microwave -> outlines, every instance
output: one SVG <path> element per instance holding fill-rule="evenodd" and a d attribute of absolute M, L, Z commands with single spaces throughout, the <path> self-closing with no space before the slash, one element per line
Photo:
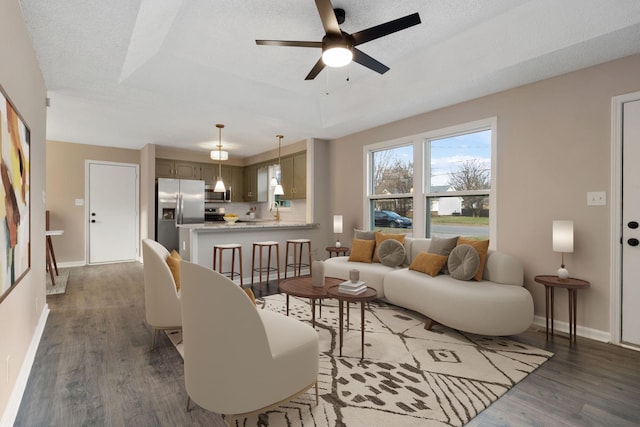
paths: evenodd
<path fill-rule="evenodd" d="M 210 203 L 226 203 L 231 202 L 231 186 L 227 187 L 226 192 L 214 192 L 214 185 L 205 185 L 205 202 Z"/>

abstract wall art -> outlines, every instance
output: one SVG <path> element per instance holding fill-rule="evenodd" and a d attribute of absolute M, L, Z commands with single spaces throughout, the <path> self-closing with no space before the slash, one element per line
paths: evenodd
<path fill-rule="evenodd" d="M 0 85 L 0 303 L 29 271 L 31 263 L 30 244 L 30 131 Z"/>

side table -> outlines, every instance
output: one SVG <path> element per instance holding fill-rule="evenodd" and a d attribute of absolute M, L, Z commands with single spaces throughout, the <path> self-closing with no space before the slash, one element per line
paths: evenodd
<path fill-rule="evenodd" d="M 361 359 L 364 359 L 364 341 L 365 325 L 364 321 L 365 305 L 366 302 L 371 301 L 378 297 L 375 289 L 369 287 L 362 293 L 354 295 L 339 292 L 339 285 L 333 285 L 326 290 L 329 297 L 337 299 L 339 304 L 339 324 L 340 322 L 339 336 L 340 346 L 339 355 L 342 356 L 343 338 L 343 310 L 344 302 L 347 302 L 347 311 L 348 309 L 348 304 L 352 302 L 361 302 Z"/>
<path fill-rule="evenodd" d="M 326 247 L 326 249 L 329 253 L 329 258 L 331 258 L 334 254 L 337 256 L 346 256 L 349 251 L 349 247 L 345 247 L 341 246 L 342 247 L 329 246 L 331 247 Z"/>
<path fill-rule="evenodd" d="M 577 290 L 586 288 L 590 286 L 589 282 L 579 279 L 570 277 L 566 279 L 562 279 L 556 276 L 550 275 L 539 275 L 534 278 L 535 282 L 539 283 L 545 286 L 545 303 L 546 325 L 546 337 L 548 340 L 549 334 L 549 320 L 551 320 L 551 336 L 554 336 L 554 317 L 553 313 L 554 309 L 554 288 L 565 288 L 568 292 L 569 316 L 569 339 L 571 345 L 576 342 Z"/>

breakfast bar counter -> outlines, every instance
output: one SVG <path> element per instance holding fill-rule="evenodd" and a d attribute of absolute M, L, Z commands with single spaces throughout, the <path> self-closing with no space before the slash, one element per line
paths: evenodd
<path fill-rule="evenodd" d="M 233 224 L 221 223 L 188 224 L 178 225 L 179 231 L 179 252 L 183 259 L 212 268 L 213 262 L 213 244 L 228 244 L 233 243 L 242 245 L 243 267 L 243 274 L 245 283 L 250 283 L 251 277 L 251 260 L 253 243 L 260 241 L 277 241 L 280 245 L 280 264 L 281 276 L 284 277 L 285 261 L 285 245 L 287 239 L 310 238 L 311 231 L 318 228 L 318 224 L 308 223 L 256 220 L 258 221 L 237 222 Z M 223 259 L 223 271 L 228 271 L 230 267 L 230 259 Z"/>

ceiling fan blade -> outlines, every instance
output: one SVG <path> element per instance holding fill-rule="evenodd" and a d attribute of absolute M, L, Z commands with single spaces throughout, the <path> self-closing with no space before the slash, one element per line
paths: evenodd
<path fill-rule="evenodd" d="M 354 46 L 391 34 L 421 23 L 421 22 L 418 12 L 398 19 L 391 21 L 351 34 L 351 36 L 354 42 Z"/>
<path fill-rule="evenodd" d="M 368 68 L 381 74 L 386 73 L 390 68 L 358 49 L 354 47 L 353 52 L 353 61 L 354 61 Z"/>
<path fill-rule="evenodd" d="M 305 78 L 305 80 L 313 80 L 325 67 L 325 65 L 322 59 L 323 58 L 320 58 Z"/>
<path fill-rule="evenodd" d="M 332 5 L 330 0 L 315 0 L 316 5 L 326 34 L 330 35 L 334 35 L 341 36 L 341 31 Z"/>
<path fill-rule="evenodd" d="M 256 45 L 277 46 L 282 46 L 303 47 L 318 48 L 322 48 L 322 42 L 306 41 L 293 41 L 271 40 L 256 40 Z"/>

